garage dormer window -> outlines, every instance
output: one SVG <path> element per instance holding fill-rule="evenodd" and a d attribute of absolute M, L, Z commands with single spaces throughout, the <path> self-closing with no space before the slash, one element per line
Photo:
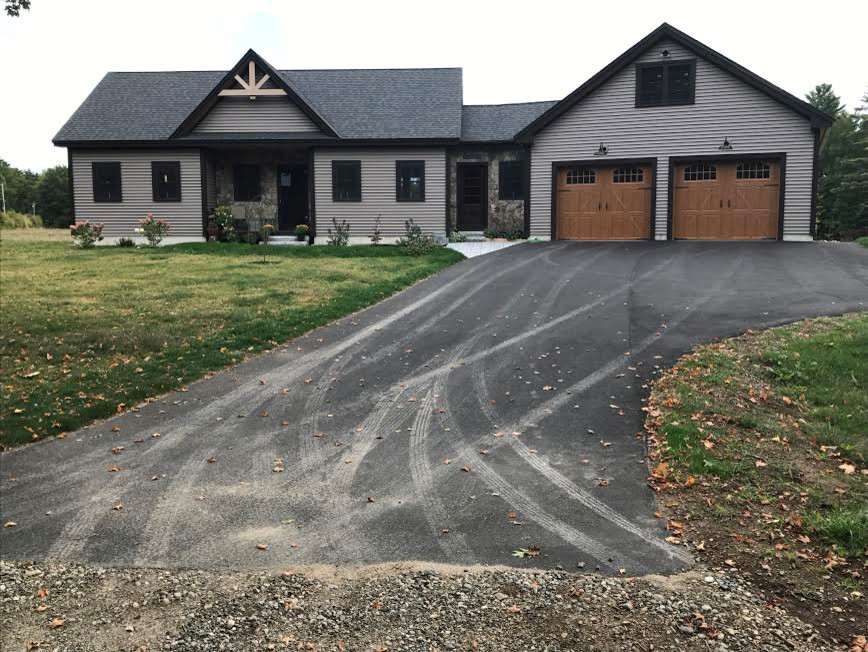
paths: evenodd
<path fill-rule="evenodd" d="M 636 65 L 636 90 L 635 107 L 646 107 L 689 104 L 694 104 L 695 76 L 695 60 L 686 61 L 668 61 L 664 63 L 642 63 Z"/>
<path fill-rule="evenodd" d="M 716 166 L 708 163 L 701 163 L 697 164 L 689 165 L 684 168 L 684 181 L 699 181 L 716 180 Z"/>

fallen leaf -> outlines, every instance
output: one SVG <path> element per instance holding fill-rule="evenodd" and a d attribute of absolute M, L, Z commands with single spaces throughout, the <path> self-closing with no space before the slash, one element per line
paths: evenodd
<path fill-rule="evenodd" d="M 604 479 L 603 479 L 598 482 L 598 486 L 604 487 L 609 486 L 609 481 Z"/>
<path fill-rule="evenodd" d="M 687 477 L 686 485 L 690 487 L 694 485 L 697 481 L 695 477 L 691 476 Z"/>
<path fill-rule="evenodd" d="M 731 567 L 735 567 L 736 566 L 736 562 L 734 560 L 730 559 L 726 559 L 725 561 L 724 559 L 724 564 Z"/>
<path fill-rule="evenodd" d="M 469 472 L 472 470 L 472 467 L 468 465 L 466 465 L 461 468 L 461 471 L 470 473 Z"/>
<path fill-rule="evenodd" d="M 768 464 L 764 461 L 760 459 L 756 459 L 755 462 L 755 466 L 758 468 L 762 468 L 768 466 Z"/>
<path fill-rule="evenodd" d="M 47 610 L 47 606 L 43 605 L 39 605 L 34 609 L 39 613 L 41 613 Z"/>
<path fill-rule="evenodd" d="M 112 465 L 108 467 L 108 471 L 112 473 L 118 472 L 122 470 L 122 467 L 119 466 L 115 464 L 112 464 Z"/>
<path fill-rule="evenodd" d="M 378 610 L 381 608 L 382 604 L 380 600 L 376 599 L 372 601 L 370 605 L 372 609 Z"/>
<path fill-rule="evenodd" d="M 112 433 L 113 432 L 118 432 L 122 429 L 119 426 L 115 425 L 111 428 Z"/>
<path fill-rule="evenodd" d="M 837 467 L 841 470 L 847 475 L 851 475 L 855 473 L 855 465 L 847 463 L 842 463 Z"/>
<path fill-rule="evenodd" d="M 513 604 L 513 605 L 507 608 L 507 612 L 515 614 L 520 613 L 521 609 L 517 604 Z"/>
<path fill-rule="evenodd" d="M 270 545 L 261 543 L 256 545 L 256 549 L 263 551 L 267 551 Z"/>
<path fill-rule="evenodd" d="M 118 503 L 112 507 L 112 510 L 119 511 L 123 510 L 124 507 L 122 503 Z"/>
<path fill-rule="evenodd" d="M 18 524 L 15 522 L 10 520 L 3 523 L 3 527 L 7 528 L 12 527 L 14 527 Z"/>
<path fill-rule="evenodd" d="M 57 628 L 61 627 L 65 624 L 65 620 L 56 618 L 51 621 L 50 620 L 49 626 L 52 628 Z"/>
<path fill-rule="evenodd" d="M 212 456 L 213 457 L 209 457 L 207 460 L 208 463 L 215 463 L 219 460 L 217 458 Z"/>

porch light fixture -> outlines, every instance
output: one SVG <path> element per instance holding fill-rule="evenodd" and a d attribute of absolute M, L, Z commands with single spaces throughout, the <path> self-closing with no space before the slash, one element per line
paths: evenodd
<path fill-rule="evenodd" d="M 604 142 L 600 142 L 600 144 L 598 148 L 594 153 L 595 156 L 603 156 L 608 154 L 608 148 L 602 143 Z"/>
<path fill-rule="evenodd" d="M 732 150 L 733 148 L 727 137 L 726 136 L 723 142 L 718 148 L 720 150 Z"/>

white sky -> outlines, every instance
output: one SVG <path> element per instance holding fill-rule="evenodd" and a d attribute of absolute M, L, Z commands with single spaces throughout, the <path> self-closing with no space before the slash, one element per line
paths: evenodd
<path fill-rule="evenodd" d="M 864 26 L 868 23 L 868 2 L 809 3 L 730 0 L 724 3 L 672 0 L 664 2 L 549 2 L 541 0 L 382 2 L 375 0 L 242 0 L 33 0 L 32 9 L 16 20 L 0 14 L 0 50 L 3 54 L 4 92 L 0 92 L 0 157 L 18 167 L 38 170 L 66 161 L 66 149 L 54 147 L 50 140 L 108 70 L 226 70 L 251 46 L 276 68 L 407 67 L 464 67 L 464 103 L 499 103 L 562 98 L 665 20 L 777 85 L 800 97 L 819 82 L 830 82 L 849 108 L 857 106 L 868 87 Z"/>

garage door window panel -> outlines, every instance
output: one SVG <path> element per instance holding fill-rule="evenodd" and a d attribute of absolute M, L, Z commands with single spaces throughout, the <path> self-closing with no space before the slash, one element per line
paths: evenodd
<path fill-rule="evenodd" d="M 736 168 L 736 178 L 740 180 L 761 179 L 771 179 L 771 167 L 768 163 L 756 161 L 757 162 L 749 162 L 739 163 Z"/>
<path fill-rule="evenodd" d="M 579 185 L 596 184 L 596 171 L 591 168 L 568 168 L 566 172 L 566 185 Z"/>
<path fill-rule="evenodd" d="M 644 181 L 644 172 L 642 168 L 636 167 L 621 167 L 623 168 L 618 168 L 613 171 L 613 183 L 640 183 Z"/>
<path fill-rule="evenodd" d="M 717 169 L 714 164 L 700 163 L 698 164 L 689 165 L 684 168 L 684 181 L 713 181 L 717 179 Z"/>

